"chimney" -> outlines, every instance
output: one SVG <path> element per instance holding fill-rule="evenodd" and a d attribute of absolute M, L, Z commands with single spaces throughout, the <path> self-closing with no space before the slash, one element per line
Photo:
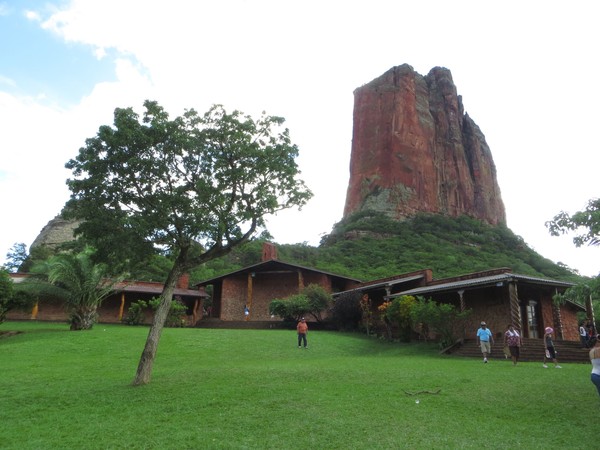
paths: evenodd
<path fill-rule="evenodd" d="M 262 257 L 262 262 L 268 261 L 271 260 L 277 260 L 277 250 L 276 246 L 272 243 L 268 242 L 264 242 L 263 244 Z"/>
<path fill-rule="evenodd" d="M 183 273 L 179 278 L 177 282 L 177 288 L 182 289 L 189 289 L 189 280 L 190 276 L 189 273 Z"/>

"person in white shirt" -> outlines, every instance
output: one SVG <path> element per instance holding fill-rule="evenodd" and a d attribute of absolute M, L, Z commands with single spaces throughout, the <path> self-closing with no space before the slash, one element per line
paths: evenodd
<path fill-rule="evenodd" d="M 582 346 L 582 348 L 589 348 L 588 334 L 583 322 L 580 325 L 579 330 L 580 338 Z"/>
<path fill-rule="evenodd" d="M 589 354 L 590 360 L 592 364 L 591 381 L 596 387 L 600 396 L 600 339 L 596 336 L 595 346 L 590 350 Z"/>

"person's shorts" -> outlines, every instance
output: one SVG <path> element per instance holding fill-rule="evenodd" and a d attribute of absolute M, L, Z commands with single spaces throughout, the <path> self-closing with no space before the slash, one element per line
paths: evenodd
<path fill-rule="evenodd" d="M 520 357 L 520 347 L 516 346 L 509 346 L 510 353 L 511 357 L 516 357 L 516 358 Z"/>
<path fill-rule="evenodd" d="M 556 355 L 555 348 L 553 347 L 549 347 L 547 348 L 549 355 L 550 359 L 556 359 Z"/>
<path fill-rule="evenodd" d="M 480 341 L 480 345 L 482 353 L 491 353 L 491 343 L 488 341 Z"/>

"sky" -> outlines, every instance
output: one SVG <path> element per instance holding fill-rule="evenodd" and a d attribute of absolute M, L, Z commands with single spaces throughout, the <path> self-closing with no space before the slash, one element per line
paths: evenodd
<path fill-rule="evenodd" d="M 174 117 L 192 107 L 202 113 L 215 103 L 257 117 L 263 112 L 285 118 L 293 142 L 299 146 L 301 176 L 315 195 L 305 208 L 284 211 L 266 220 L 275 242 L 317 244 L 342 217 L 348 183 L 352 133 L 353 91 L 395 66 L 407 63 L 424 76 L 436 65 L 449 68 L 466 111 L 483 131 L 494 158 L 509 228 L 543 256 L 592 277 L 600 272 L 600 247 L 575 248 L 571 236 L 551 237 L 544 224 L 562 210 L 574 214 L 600 195 L 597 178 L 600 155 L 597 130 L 600 119 L 600 92 L 598 88 L 600 28 L 597 24 L 600 8 L 595 0 L 555 1 L 522 1 L 432 0 L 424 2 L 398 0 L 340 1 L 287 0 L 167 0 L 0 0 L 0 198 L 3 204 L 0 225 L 0 265 L 15 242 L 29 246 L 49 220 L 58 214 L 70 195 L 65 183 L 70 173 L 64 166 L 102 125 L 112 124 L 115 107 L 132 107 L 141 113 L 144 99 L 156 100 Z"/>

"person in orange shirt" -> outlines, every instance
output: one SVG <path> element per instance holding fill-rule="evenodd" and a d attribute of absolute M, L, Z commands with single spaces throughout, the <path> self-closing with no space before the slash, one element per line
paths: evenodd
<path fill-rule="evenodd" d="M 304 317 L 303 316 L 297 326 L 298 340 L 298 348 L 301 348 L 301 344 L 303 343 L 305 350 L 307 347 L 307 340 L 308 326 L 306 322 Z"/>

